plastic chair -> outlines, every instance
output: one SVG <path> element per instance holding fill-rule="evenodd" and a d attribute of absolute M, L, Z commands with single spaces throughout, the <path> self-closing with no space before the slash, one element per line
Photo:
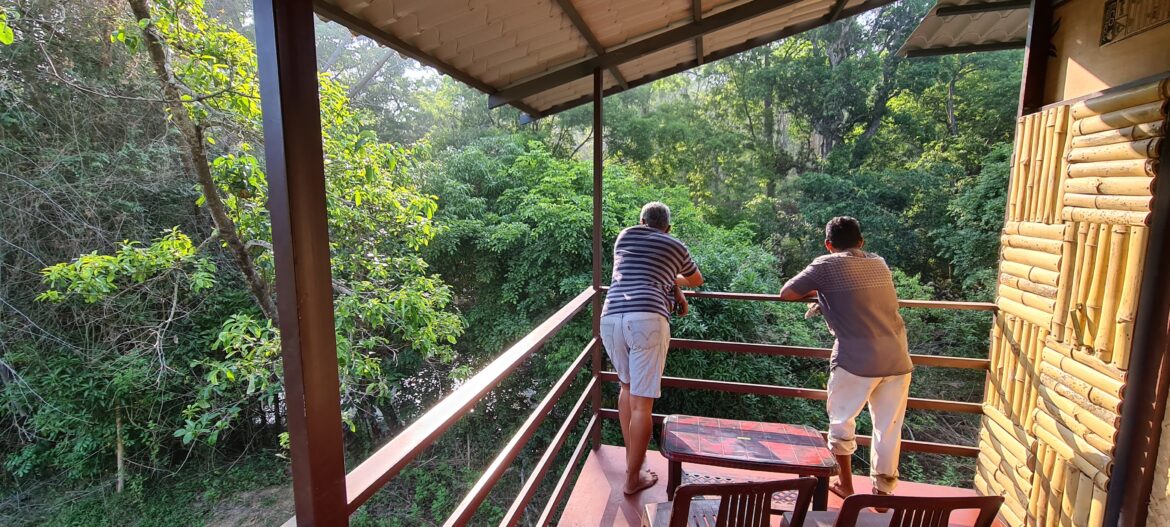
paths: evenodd
<path fill-rule="evenodd" d="M 942 497 L 893 496 L 864 494 L 856 494 L 845 499 L 839 512 L 809 512 L 803 520 L 804 527 L 947 527 L 952 513 L 957 510 L 977 509 L 981 512 L 972 527 L 991 527 L 1004 500 L 1001 496 Z M 888 509 L 888 512 L 878 513 L 867 510 L 871 508 Z M 787 525 L 800 526 L 796 521 Z"/>
<path fill-rule="evenodd" d="M 788 491 L 797 491 L 797 498 L 793 513 L 796 526 L 802 522 L 811 502 L 817 479 L 812 477 L 772 481 L 718 484 L 689 484 L 678 487 L 673 502 L 647 504 L 642 523 L 644 527 L 769 527 L 773 512 L 771 507 L 773 494 Z M 705 498 L 708 496 L 718 496 L 718 498 Z"/>

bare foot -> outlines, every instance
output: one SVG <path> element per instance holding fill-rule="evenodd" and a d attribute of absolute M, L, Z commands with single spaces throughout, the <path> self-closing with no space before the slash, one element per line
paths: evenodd
<path fill-rule="evenodd" d="M 639 474 L 637 483 L 632 486 L 628 481 L 623 491 L 626 495 L 634 494 L 653 486 L 658 482 L 658 475 L 651 471 L 643 469 Z"/>
<path fill-rule="evenodd" d="M 829 486 L 829 491 L 843 499 L 854 494 L 854 490 L 851 485 L 847 486 L 843 485 L 839 479 L 835 480 L 832 480 Z"/>

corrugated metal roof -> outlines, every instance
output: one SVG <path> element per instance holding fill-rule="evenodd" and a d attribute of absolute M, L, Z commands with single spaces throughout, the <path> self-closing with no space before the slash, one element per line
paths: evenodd
<path fill-rule="evenodd" d="M 1029 18 L 1029 2 L 1017 0 L 940 0 L 914 31 L 899 51 L 904 56 L 924 56 L 983 51 L 1023 48 L 1026 41 Z"/>
<path fill-rule="evenodd" d="M 591 73 L 595 67 L 604 69 L 605 93 L 609 95 L 650 81 L 890 3 L 894 0 L 315 0 L 316 12 L 491 95 L 492 105 L 511 104 L 536 119 L 589 101 L 592 94 Z"/>

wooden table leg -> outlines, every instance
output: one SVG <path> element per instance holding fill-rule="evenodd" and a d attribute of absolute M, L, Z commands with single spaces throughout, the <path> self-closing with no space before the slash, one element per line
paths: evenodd
<path fill-rule="evenodd" d="M 667 500 L 673 500 L 675 492 L 681 482 L 681 462 L 675 461 L 669 461 L 668 465 Z"/>
<path fill-rule="evenodd" d="M 818 511 L 827 511 L 829 487 L 829 478 L 824 476 L 817 476 L 817 483 L 813 498 L 812 509 Z"/>

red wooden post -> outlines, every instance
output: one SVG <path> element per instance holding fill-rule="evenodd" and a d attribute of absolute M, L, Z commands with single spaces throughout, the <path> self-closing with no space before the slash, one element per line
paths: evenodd
<path fill-rule="evenodd" d="M 314 19 L 311 0 L 256 0 L 254 4 L 259 72 L 278 305 L 292 463 L 297 525 L 306 526 L 348 526 L 343 443 L 336 349 L 318 85 L 315 50 Z"/>
<path fill-rule="evenodd" d="M 592 374 L 595 379 L 599 376 L 602 368 L 600 321 L 602 305 L 601 295 L 602 229 L 602 220 L 603 130 L 603 69 L 595 68 L 593 74 L 594 87 L 593 96 L 593 193 L 592 210 L 593 222 L 592 229 L 592 282 L 595 293 L 592 306 L 592 327 L 595 344 L 592 353 Z M 598 416 L 601 408 L 601 383 L 595 383 L 592 398 L 592 414 Z M 601 445 L 601 433 L 600 426 L 593 428 L 591 440 L 592 448 L 596 451 Z"/>
<path fill-rule="evenodd" d="M 1049 49 L 1051 44 L 1052 8 L 1052 0 L 1032 0 L 1024 56 L 1018 112 L 1018 117 L 1038 111 L 1043 105 Z"/>

